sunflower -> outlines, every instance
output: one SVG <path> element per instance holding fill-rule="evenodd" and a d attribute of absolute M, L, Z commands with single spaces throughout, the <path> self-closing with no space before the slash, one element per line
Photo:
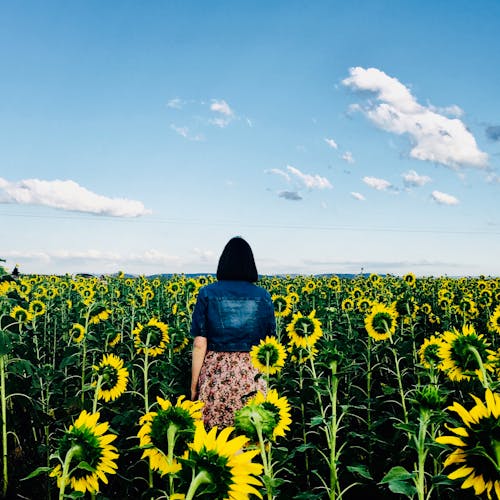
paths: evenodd
<path fill-rule="evenodd" d="M 287 297 L 292 305 L 298 304 L 300 298 L 297 292 L 291 291 L 292 292 L 288 292 Z"/>
<path fill-rule="evenodd" d="M 157 396 L 157 401 L 160 408 L 155 412 L 149 412 L 140 419 L 139 423 L 142 427 L 137 434 L 140 440 L 140 446 L 145 449 L 141 458 L 149 458 L 151 470 L 159 470 L 161 475 L 178 472 L 182 467 L 175 458 L 184 455 L 188 449 L 188 444 L 192 442 L 194 437 L 196 422 L 201 422 L 203 402 L 197 401 L 184 400 L 184 396 L 180 396 L 175 406 L 169 401 Z"/>
<path fill-rule="evenodd" d="M 356 302 L 356 309 L 360 312 L 366 312 L 370 310 L 372 303 L 369 299 L 365 297 L 360 297 Z"/>
<path fill-rule="evenodd" d="M 14 306 L 9 315 L 17 321 L 18 323 L 23 324 L 28 323 L 33 318 L 33 314 L 24 308 L 18 305 L 17 305 L 15 306 Z"/>
<path fill-rule="evenodd" d="M 500 334 L 500 305 L 498 305 L 494 310 L 488 321 L 488 329 L 492 332 L 499 334 Z"/>
<path fill-rule="evenodd" d="M 112 311 L 103 306 L 100 306 L 94 314 L 90 317 L 89 322 L 91 324 L 97 324 L 108 319 L 109 319 L 110 316 Z"/>
<path fill-rule="evenodd" d="M 275 441 L 277 437 L 284 437 L 286 432 L 290 430 L 291 418 L 291 407 L 286 397 L 284 396 L 280 398 L 277 391 L 274 389 L 270 389 L 265 396 L 260 390 L 247 404 L 250 405 L 262 405 L 263 408 L 273 413 L 275 418 L 276 423 L 272 435 L 272 439 Z"/>
<path fill-rule="evenodd" d="M 396 311 L 394 302 L 390 307 L 380 303 L 374 303 L 370 313 L 365 318 L 364 322 L 368 335 L 377 341 L 386 340 L 394 334 L 396 329 L 398 313 Z"/>
<path fill-rule="evenodd" d="M 47 308 L 44 302 L 43 302 L 39 300 L 34 300 L 30 302 L 29 307 L 29 312 L 34 316 L 41 316 L 46 312 Z"/>
<path fill-rule="evenodd" d="M 331 276 L 328 281 L 327 283 L 327 287 L 333 291 L 336 292 L 340 291 L 341 286 L 341 282 L 339 277 L 337 276 Z"/>
<path fill-rule="evenodd" d="M 279 295 L 274 293 L 271 298 L 273 302 L 274 308 L 274 312 L 276 317 L 285 317 L 289 315 L 292 311 L 292 304 L 289 296 Z"/>
<path fill-rule="evenodd" d="M 111 347 L 115 347 L 121 340 L 122 334 L 121 332 L 117 332 L 113 338 L 108 342 L 108 346 Z"/>
<path fill-rule="evenodd" d="M 353 310 L 355 306 L 354 300 L 351 298 L 347 298 L 343 300 L 341 304 L 341 309 L 346 312 Z"/>
<path fill-rule="evenodd" d="M 315 316 L 316 311 L 314 309 L 308 316 L 304 316 L 299 312 L 294 314 L 291 322 L 287 325 L 286 329 L 290 338 L 290 342 L 298 347 L 312 347 L 315 343 L 322 335 L 321 323 Z"/>
<path fill-rule="evenodd" d="M 263 468 L 261 464 L 252 462 L 253 458 L 259 454 L 259 450 L 242 451 L 248 440 L 244 435 L 229 439 L 234 427 L 226 427 L 217 435 L 218 428 L 214 426 L 208 433 L 204 428 L 202 422 L 197 422 L 194 441 L 190 446 L 188 459 L 186 463 L 194 470 L 188 474 L 191 481 L 190 489 L 196 489 L 196 497 L 208 500 L 224 499 L 231 500 L 246 500 L 252 494 L 262 499 L 261 493 L 254 487 L 260 487 L 263 483 L 257 478 L 262 472 Z"/>
<path fill-rule="evenodd" d="M 82 325 L 78 323 L 74 323 L 71 328 L 69 333 L 74 342 L 80 343 L 83 339 L 85 334 L 85 327 Z"/>
<path fill-rule="evenodd" d="M 446 427 L 454 434 L 435 438 L 438 443 L 454 447 L 453 451 L 447 457 L 443 465 L 453 469 L 448 475 L 449 479 L 462 481 L 461 489 L 473 488 L 476 497 L 486 492 L 488 498 L 492 498 L 492 493 L 500 499 L 500 395 L 487 389 L 485 393 L 485 402 L 472 395 L 476 404 L 468 411 L 460 404 L 456 402 L 447 409 L 456 412 L 462 421 L 462 426 L 455 428 Z"/>
<path fill-rule="evenodd" d="M 148 352 L 149 356 L 154 357 L 163 353 L 169 341 L 168 329 L 168 325 L 159 321 L 155 318 L 151 318 L 147 324 L 143 326 L 140 322 L 132 333 L 135 337 L 134 344 L 138 353 L 144 352 Z"/>
<path fill-rule="evenodd" d="M 284 365 L 286 357 L 286 352 L 284 346 L 274 337 L 267 336 L 264 340 L 263 338 L 258 345 L 253 346 L 250 352 L 252 363 L 260 372 L 268 374 L 274 374 L 280 371 Z"/>
<path fill-rule="evenodd" d="M 420 307 L 420 311 L 425 315 L 429 316 L 432 312 L 432 306 L 428 303 L 422 303 Z"/>
<path fill-rule="evenodd" d="M 102 399 L 106 402 L 115 400 L 125 392 L 129 376 L 127 368 L 123 368 L 123 360 L 114 354 L 105 354 L 98 366 L 92 366 L 100 380 L 101 378 L 97 396 L 99 400 Z M 96 381 L 93 385 L 97 385 Z"/>
<path fill-rule="evenodd" d="M 118 457 L 117 449 L 110 444 L 117 436 L 113 434 L 105 434 L 109 427 L 108 422 L 98 423 L 99 413 L 90 414 L 83 410 L 74 424 L 69 427 L 59 441 L 59 455 L 63 461 L 71 449 L 73 454 L 71 461 L 77 465 L 82 462 L 88 465 L 84 467 L 70 467 L 66 480 L 73 490 L 84 493 L 88 491 L 92 493 L 99 491 L 99 480 L 107 484 L 108 480 L 106 474 L 115 474 L 117 467 L 115 461 Z M 50 477 L 57 477 L 59 488 L 63 480 L 61 463 L 50 472 Z"/>
<path fill-rule="evenodd" d="M 494 351 L 489 350 L 489 343 L 485 340 L 483 335 L 476 333 L 473 325 L 464 325 L 461 332 L 455 328 L 451 331 L 445 331 L 443 334 L 443 343 L 439 349 L 438 354 L 443 359 L 443 363 L 439 367 L 441 370 L 446 372 L 451 381 L 469 380 L 476 374 L 481 381 L 483 377 L 482 370 L 477 358 L 477 354 L 481 358 L 484 368 L 491 371 L 492 367 L 487 361 L 488 354 L 490 354 Z"/>
<path fill-rule="evenodd" d="M 415 287 L 416 282 L 416 278 L 415 274 L 414 274 L 410 272 L 410 273 L 405 274 L 402 279 L 407 285 L 413 288 L 414 287 Z"/>
<path fill-rule="evenodd" d="M 439 350 L 443 344 L 443 340 L 439 338 L 432 334 L 430 338 L 425 339 L 419 350 L 419 355 L 421 364 L 427 369 L 436 368 L 442 363 L 442 359 L 439 355 Z"/>
<path fill-rule="evenodd" d="M 313 346 L 306 348 L 298 347 L 293 344 L 288 344 L 287 350 L 290 356 L 290 360 L 295 363 L 301 364 L 305 364 L 309 360 L 313 360 L 319 352 L 317 348 Z"/>

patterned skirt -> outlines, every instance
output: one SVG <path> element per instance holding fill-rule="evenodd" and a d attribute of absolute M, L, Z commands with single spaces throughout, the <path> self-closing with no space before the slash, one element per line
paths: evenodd
<path fill-rule="evenodd" d="M 250 356 L 248 352 L 223 352 L 207 351 L 200 373 L 198 385 L 198 399 L 204 402 L 203 413 L 204 422 L 207 429 L 216 426 L 220 429 L 234 425 L 234 413 L 245 405 L 248 399 L 253 396 L 259 390 L 266 393 L 266 382 L 262 377 L 258 377 L 257 382 L 255 379 L 259 373 L 257 369 L 253 367 Z"/>

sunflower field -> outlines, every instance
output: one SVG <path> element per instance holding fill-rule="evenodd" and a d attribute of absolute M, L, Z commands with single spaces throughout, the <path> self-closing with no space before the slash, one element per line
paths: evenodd
<path fill-rule="evenodd" d="M 250 394 L 242 409 L 236 413 L 234 427 L 205 429 L 201 421 L 202 402 L 189 400 L 191 357 L 190 320 L 199 288 L 215 280 L 212 276 L 128 277 L 122 274 L 101 277 L 22 275 L 14 279 L 0 279 L 0 414 L 2 445 L 1 495 L 5 498 L 186 499 L 267 499 L 414 498 L 419 499 L 500 498 L 500 278 L 468 278 L 362 275 L 350 279 L 333 276 L 260 277 L 259 284 L 271 293 L 275 309 L 277 336 L 264 340 L 250 352 L 252 361 L 269 385 L 267 393 Z"/>

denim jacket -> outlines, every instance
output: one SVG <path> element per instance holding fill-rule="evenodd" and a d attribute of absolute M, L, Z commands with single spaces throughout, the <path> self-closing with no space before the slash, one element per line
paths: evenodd
<path fill-rule="evenodd" d="M 193 337 L 202 336 L 207 338 L 207 349 L 213 351 L 250 351 L 253 345 L 257 344 L 268 335 L 274 336 L 276 331 L 273 303 L 269 294 L 265 289 L 245 281 L 236 281 L 222 280 L 200 288 L 192 318 L 191 333 Z"/>

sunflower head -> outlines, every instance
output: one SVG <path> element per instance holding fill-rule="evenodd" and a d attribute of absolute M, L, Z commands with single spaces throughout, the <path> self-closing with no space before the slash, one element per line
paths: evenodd
<path fill-rule="evenodd" d="M 365 318 L 365 327 L 370 337 L 371 337 L 377 341 L 385 340 L 392 336 L 395 332 L 397 324 L 397 320 L 398 314 L 395 308 L 395 303 L 390 306 L 380 303 L 374 303 L 370 313 Z"/>
<path fill-rule="evenodd" d="M 289 296 L 274 294 L 273 293 L 272 298 L 275 315 L 277 317 L 286 317 L 291 313 L 292 309 L 292 304 Z"/>
<path fill-rule="evenodd" d="M 290 338 L 290 342 L 298 347 L 312 347 L 323 334 L 320 321 L 315 316 L 316 311 L 314 309 L 308 316 L 304 316 L 299 312 L 295 313 L 291 322 L 287 326 L 286 328 Z"/>
<path fill-rule="evenodd" d="M 451 479 L 461 481 L 463 489 L 473 488 L 476 497 L 485 493 L 490 498 L 500 496 L 500 395 L 487 388 L 484 401 L 475 396 L 472 396 L 476 404 L 469 411 L 456 401 L 448 409 L 458 414 L 461 421 L 458 427 L 446 427 L 453 434 L 435 438 L 438 443 L 449 446 L 453 449 L 444 462 L 444 467 L 452 469 L 447 476 Z"/>
<path fill-rule="evenodd" d="M 197 425 L 194 440 L 190 447 L 188 457 L 185 461 L 180 460 L 186 464 L 181 473 L 186 469 L 187 480 L 196 488 L 196 496 L 207 500 L 230 499 L 240 499 L 247 498 L 252 494 L 261 498 L 261 493 L 255 488 L 263 485 L 257 477 L 262 473 L 263 465 L 251 461 L 255 456 L 259 454 L 259 450 L 243 451 L 248 439 L 244 435 L 229 439 L 234 430 L 234 427 L 226 427 L 218 433 L 218 429 L 214 426 L 208 433 L 200 421 Z"/>
<path fill-rule="evenodd" d="M 423 366 L 428 369 L 436 368 L 442 363 L 442 359 L 439 355 L 439 349 L 443 346 L 443 341 L 438 337 L 432 334 L 430 338 L 425 339 L 419 350 L 420 361 Z"/>
<path fill-rule="evenodd" d="M 480 359 L 485 369 L 492 370 L 491 365 L 487 362 L 488 354 L 493 353 L 489 349 L 489 344 L 482 335 L 476 333 L 473 325 L 464 325 L 461 331 L 455 328 L 451 331 L 445 331 L 443 334 L 443 343 L 440 347 L 438 353 L 443 361 L 438 367 L 442 370 L 446 372 L 451 381 L 455 381 L 468 380 L 476 376 L 482 381 L 483 375 L 480 364 Z"/>
<path fill-rule="evenodd" d="M 274 374 L 280 371 L 284 365 L 286 357 L 286 352 L 284 346 L 278 342 L 278 340 L 274 337 L 267 336 L 265 339 L 261 340 L 259 344 L 252 347 L 250 354 L 252 363 L 261 373 Z"/>
<path fill-rule="evenodd" d="M 98 366 L 93 367 L 97 375 L 99 382 L 97 398 L 99 399 L 104 399 L 106 402 L 115 400 L 125 392 L 128 380 L 128 370 L 123 365 L 123 360 L 114 354 L 106 354 L 103 358 Z M 97 385 L 96 381 L 93 385 Z"/>
<path fill-rule="evenodd" d="M 42 315 L 46 312 L 47 308 L 44 302 L 43 302 L 39 300 L 34 300 L 30 302 L 29 307 L 29 312 L 34 316 L 40 316 Z"/>
<path fill-rule="evenodd" d="M 154 357 L 163 353 L 170 340 L 168 333 L 168 325 L 152 317 L 146 325 L 139 323 L 132 333 L 135 337 L 134 344 L 138 353 L 144 352 L 148 352 L 149 356 Z"/>
<path fill-rule="evenodd" d="M 259 440 L 259 431 L 264 439 L 272 439 L 273 433 L 277 423 L 277 419 L 274 413 L 270 410 L 265 408 L 264 405 L 251 401 L 240 409 L 236 411 L 234 419 L 234 424 L 236 431 L 248 437 L 251 441 L 256 442 Z"/>
<path fill-rule="evenodd" d="M 141 429 L 139 430 L 140 446 L 145 448 L 142 458 L 149 458 L 151 469 L 159 471 L 162 475 L 179 471 L 180 466 L 174 458 L 184 455 L 188 448 L 188 444 L 193 441 L 197 421 L 201 421 L 203 403 L 199 401 L 194 401 L 185 400 L 183 395 L 177 399 L 176 406 L 172 405 L 170 401 L 157 397 L 159 408 L 157 412 L 149 412 L 140 419 Z"/>
<path fill-rule="evenodd" d="M 27 323 L 31 321 L 33 317 L 33 314 L 26 309 L 18 305 L 17 305 L 12 308 L 12 309 L 10 313 L 10 317 L 14 318 L 17 323 L 23 324 Z"/>
<path fill-rule="evenodd" d="M 488 324 L 488 328 L 491 332 L 495 333 L 500 334 L 500 305 L 498 305 L 494 310 L 489 319 Z"/>
<path fill-rule="evenodd" d="M 71 449 L 71 463 L 77 465 L 82 462 L 86 463 L 89 467 L 71 467 L 65 482 L 70 485 L 73 490 L 84 493 L 88 491 L 92 493 L 99 491 L 99 480 L 108 483 L 106 475 L 116 473 L 117 466 L 115 461 L 118 457 L 117 449 L 109 443 L 117 439 L 115 434 L 105 434 L 109 427 L 108 422 L 98 423 L 99 413 L 88 414 L 84 409 L 75 422 L 63 435 L 59 441 L 58 453 L 63 461 L 68 457 L 68 453 Z M 62 468 L 59 463 L 49 475 L 57 478 L 59 487 L 64 479 L 62 473 Z"/>

